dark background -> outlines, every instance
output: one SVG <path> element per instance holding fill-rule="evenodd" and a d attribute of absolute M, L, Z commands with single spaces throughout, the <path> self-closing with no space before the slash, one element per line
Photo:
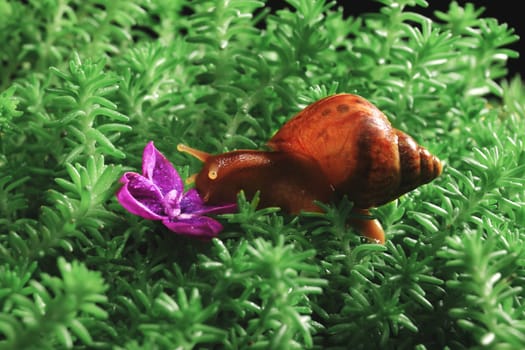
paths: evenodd
<path fill-rule="evenodd" d="M 520 37 L 519 41 L 506 47 L 520 52 L 520 57 L 514 59 L 509 58 L 507 65 L 509 72 L 508 78 L 512 78 L 516 75 L 525 76 L 524 62 L 525 62 L 521 48 L 521 42 L 525 40 L 525 36 L 524 32 L 525 28 L 525 15 L 517 6 L 518 2 L 513 6 L 509 1 L 483 0 L 475 0 L 467 1 L 455 0 L 462 7 L 467 3 L 473 3 L 476 9 L 482 7 L 486 10 L 479 17 L 492 17 L 497 19 L 500 24 L 507 23 L 509 27 L 514 29 L 514 33 Z M 357 16 L 360 14 L 368 12 L 377 12 L 383 5 L 379 3 L 371 0 L 336 0 L 337 4 L 343 8 L 345 16 Z M 437 10 L 445 12 L 448 11 L 449 5 L 452 1 L 434 0 L 435 1 L 428 0 L 429 5 L 427 8 L 417 7 L 409 9 L 435 20 L 434 12 Z M 269 2 L 274 9 L 284 8 L 286 4 L 284 1 Z"/>

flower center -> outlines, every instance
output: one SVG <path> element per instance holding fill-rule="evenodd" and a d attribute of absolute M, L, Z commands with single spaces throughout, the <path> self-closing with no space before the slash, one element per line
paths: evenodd
<path fill-rule="evenodd" d="M 180 201 L 181 201 L 182 193 L 175 190 L 172 190 L 166 194 L 163 199 L 163 206 L 165 214 L 166 215 L 170 218 L 173 218 L 178 217 L 181 212 Z"/>

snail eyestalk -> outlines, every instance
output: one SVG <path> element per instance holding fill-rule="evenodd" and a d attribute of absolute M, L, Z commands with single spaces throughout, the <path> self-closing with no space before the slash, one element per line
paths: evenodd
<path fill-rule="evenodd" d="M 196 173 L 188 177 L 185 181 L 186 184 L 189 185 L 194 183 L 196 178 L 198 174 Z"/>
<path fill-rule="evenodd" d="M 203 162 L 206 162 L 207 160 L 210 156 L 208 153 L 192 148 L 183 144 L 178 144 L 177 146 L 177 150 L 181 152 L 187 153 L 193 156 Z"/>
<path fill-rule="evenodd" d="M 217 164 L 211 164 L 208 173 L 208 178 L 211 180 L 215 180 L 217 178 L 218 174 L 218 168 Z"/>

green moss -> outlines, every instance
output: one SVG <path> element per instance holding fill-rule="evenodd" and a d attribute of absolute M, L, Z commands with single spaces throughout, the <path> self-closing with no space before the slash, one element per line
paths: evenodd
<path fill-rule="evenodd" d="M 506 47 L 518 39 L 512 28 L 492 18 L 483 18 L 483 9 L 451 2 L 448 12 L 437 12 L 430 19 L 417 12 L 428 4 L 425 0 L 381 1 L 381 11 L 344 19 L 341 9 L 326 1 L 288 0 L 288 8 L 272 13 L 264 1 L 80 1 L 76 0 L 20 1 L 0 0 L 1 36 L 0 105 L 0 349 L 304 349 L 398 349 L 471 348 L 516 349 L 525 347 L 524 283 L 525 279 L 525 146 L 525 91 L 521 79 L 508 76 L 507 61 L 519 55 Z M 184 177 L 198 170 L 200 164 L 175 150 L 180 142 L 215 153 L 240 148 L 260 148 L 285 121 L 309 103 L 334 92 L 358 93 L 382 109 L 396 127 L 409 133 L 446 163 L 442 177 L 374 211 L 386 229 L 389 241 L 383 246 L 365 243 L 346 223 L 352 203 L 346 201 L 326 207 L 326 214 L 285 215 L 275 208 L 256 210 L 257 199 L 239 198 L 239 213 L 221 216 L 226 230 L 209 243 L 175 235 L 161 225 L 127 213 L 113 198 L 122 172 L 139 169 L 142 149 L 150 139 L 176 166 Z"/>

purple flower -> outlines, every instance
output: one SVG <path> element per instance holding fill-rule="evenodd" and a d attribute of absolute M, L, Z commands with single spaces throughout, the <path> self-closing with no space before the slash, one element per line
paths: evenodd
<path fill-rule="evenodd" d="M 218 221 L 203 215 L 232 212 L 236 210 L 236 203 L 217 206 L 205 205 L 195 189 L 191 189 L 185 193 L 183 182 L 176 170 L 163 154 L 159 152 L 151 141 L 146 146 L 143 153 L 142 175 L 132 172 L 127 172 L 121 177 L 120 181 L 123 185 L 116 194 L 117 199 L 123 207 L 133 214 L 152 220 L 160 220 L 169 229 L 177 233 L 210 238 L 215 236 L 222 230 L 222 226 Z"/>

